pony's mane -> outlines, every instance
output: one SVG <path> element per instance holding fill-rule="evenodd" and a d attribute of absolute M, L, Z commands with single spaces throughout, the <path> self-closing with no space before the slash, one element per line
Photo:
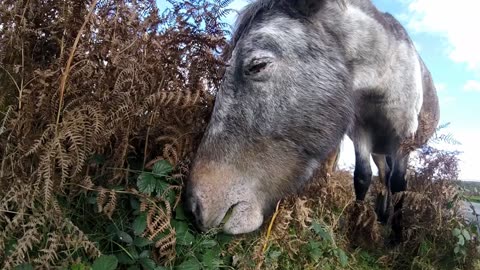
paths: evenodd
<path fill-rule="evenodd" d="M 231 41 L 231 47 L 234 48 L 237 43 L 244 33 L 249 30 L 254 20 L 261 14 L 273 9 L 274 6 L 280 4 L 280 2 L 284 2 L 284 0 L 258 0 L 251 3 L 246 6 L 240 13 L 235 23 L 235 29 Z"/>
<path fill-rule="evenodd" d="M 247 5 L 240 13 L 236 21 L 234 30 L 229 47 L 225 52 L 223 57 L 226 59 L 230 58 L 232 52 L 236 45 L 243 35 L 244 33 L 248 32 L 252 24 L 257 17 L 275 8 L 279 10 L 288 14 L 294 18 L 301 18 L 305 19 L 305 15 L 302 14 L 293 7 L 289 0 L 257 0 Z M 346 7 L 346 0 L 334 0 L 342 7 Z M 327 0 L 317 0 L 320 1 L 329 1 Z"/>

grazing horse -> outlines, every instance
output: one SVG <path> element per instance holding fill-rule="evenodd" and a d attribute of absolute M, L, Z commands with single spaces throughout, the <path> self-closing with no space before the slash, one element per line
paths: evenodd
<path fill-rule="evenodd" d="M 232 40 L 228 63 L 216 100 L 212 115 L 194 161 L 186 191 L 187 207 L 193 214 L 200 229 L 206 230 L 223 224 L 223 231 L 232 234 L 248 233 L 259 228 L 267 215 L 271 214 L 277 201 L 290 193 L 299 191 L 319 165 L 347 134 L 354 141 L 355 155 L 354 188 L 357 200 L 364 200 L 372 178 L 370 157 L 373 153 L 384 166 L 386 183 L 392 193 L 404 191 L 406 187 L 405 174 L 409 151 L 424 143 L 434 132 L 439 116 L 438 100 L 431 76 L 404 28 L 390 14 L 379 12 L 369 0 L 257 0 L 246 7 L 239 16 Z M 402 147 L 409 142 L 413 147 Z"/>

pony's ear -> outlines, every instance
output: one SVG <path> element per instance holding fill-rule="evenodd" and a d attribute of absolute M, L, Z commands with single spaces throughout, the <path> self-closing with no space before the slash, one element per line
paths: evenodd
<path fill-rule="evenodd" d="M 298 11 L 303 15 L 308 17 L 316 13 L 322 6 L 325 2 L 327 0 L 288 0 L 292 6 L 292 7 Z"/>

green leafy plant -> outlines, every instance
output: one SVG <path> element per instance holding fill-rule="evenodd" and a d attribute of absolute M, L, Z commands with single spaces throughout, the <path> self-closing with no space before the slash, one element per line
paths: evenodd
<path fill-rule="evenodd" d="M 118 264 L 118 260 L 115 256 L 109 255 L 102 255 L 95 260 L 92 265 L 92 270 L 114 270 L 116 269 Z"/>
<path fill-rule="evenodd" d="M 344 250 L 337 246 L 331 231 L 327 227 L 316 222 L 312 222 L 311 228 L 315 233 L 316 235 L 321 237 L 322 241 L 311 240 L 308 245 L 308 249 L 313 260 L 318 261 L 320 257 L 325 256 L 333 256 L 337 258 L 339 263 L 342 267 L 346 267 L 348 264 L 348 257 Z"/>
<path fill-rule="evenodd" d="M 150 196 L 156 196 L 165 198 L 173 205 L 175 201 L 176 196 L 175 191 L 171 188 L 171 184 L 176 184 L 173 178 L 169 178 L 169 174 L 172 172 L 173 168 L 169 162 L 165 160 L 162 160 L 155 163 L 151 172 L 142 172 L 139 176 L 136 184 L 139 191 L 144 194 Z"/>
<path fill-rule="evenodd" d="M 467 229 L 463 228 L 456 228 L 452 230 L 452 235 L 457 238 L 458 241 L 456 243 L 454 249 L 454 253 L 459 256 L 464 257 L 467 255 L 467 246 L 468 242 L 472 240 L 470 232 Z"/>
<path fill-rule="evenodd" d="M 120 269 L 141 269 L 145 270 L 172 269 L 215 269 L 227 267 L 231 264 L 232 258 L 223 251 L 233 237 L 212 231 L 202 235 L 196 231 L 185 213 L 182 204 L 178 200 L 180 194 L 176 188 L 180 183 L 172 176 L 174 169 L 168 161 L 161 160 L 154 163 L 151 171 L 139 170 L 131 170 L 138 192 L 117 188 L 108 192 L 115 193 L 117 207 L 111 216 L 101 221 L 97 220 L 97 224 L 93 227 L 89 224 L 85 224 L 85 231 L 89 232 L 92 239 L 98 243 L 103 254 L 107 254 L 96 259 L 91 266 L 88 262 L 88 258 L 82 258 L 85 262 L 71 266 L 72 269 L 104 269 L 100 267 L 112 267 L 117 264 Z M 154 227 L 155 219 L 149 218 L 149 208 L 143 209 L 145 203 L 155 202 L 155 199 L 161 199 L 172 205 L 172 214 L 161 222 L 169 221 L 170 230 L 166 230 L 156 235 L 148 234 L 148 227 Z M 169 266 L 159 266 L 158 249 L 163 248 L 156 244 L 172 232 L 175 240 L 173 248 L 175 252 L 175 258 L 172 262 L 165 261 L 161 264 Z M 102 194 L 109 193 L 101 190 L 90 192 L 84 200 L 87 207 L 97 209 L 99 199 Z M 77 208 L 86 206 L 81 204 Z"/>

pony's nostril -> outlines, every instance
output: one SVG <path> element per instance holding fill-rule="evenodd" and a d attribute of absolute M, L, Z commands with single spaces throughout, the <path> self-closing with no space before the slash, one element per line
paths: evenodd
<path fill-rule="evenodd" d="M 202 213 L 201 204 L 197 197 L 192 194 L 188 194 L 191 196 L 188 196 L 187 201 L 187 211 L 191 213 L 193 216 L 195 223 L 196 226 L 201 230 L 204 226 L 202 218 Z"/>
<path fill-rule="evenodd" d="M 202 229 L 204 226 L 202 218 L 201 207 L 199 203 L 196 203 L 195 206 L 194 211 L 193 213 L 195 218 L 195 222 L 198 228 Z"/>
<path fill-rule="evenodd" d="M 188 197 L 186 201 L 187 202 L 186 209 L 189 213 L 195 216 L 196 216 L 196 212 L 197 204 L 196 199 L 191 196 L 192 197 Z"/>
<path fill-rule="evenodd" d="M 194 210 L 193 212 L 195 217 L 197 218 L 195 219 L 199 219 L 200 216 L 201 218 L 201 208 L 199 203 L 195 203 Z"/>

